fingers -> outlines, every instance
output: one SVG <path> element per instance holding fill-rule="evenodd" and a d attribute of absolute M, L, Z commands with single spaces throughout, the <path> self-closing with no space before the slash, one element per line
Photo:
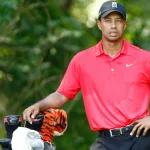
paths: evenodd
<path fill-rule="evenodd" d="M 131 136 L 135 134 L 135 133 L 140 126 L 142 124 L 136 124 L 132 130 L 130 134 Z"/>
<path fill-rule="evenodd" d="M 146 136 L 147 132 L 149 129 L 150 128 L 145 128 L 143 132 L 143 136 Z"/>
<path fill-rule="evenodd" d="M 144 126 L 141 125 L 137 130 L 136 135 L 136 137 L 140 137 L 139 136 L 141 132 L 144 127 Z"/>
<path fill-rule="evenodd" d="M 32 109 L 31 111 L 30 107 L 26 109 L 25 109 L 23 113 L 23 118 L 24 120 L 30 122 L 28 123 L 32 124 L 32 120 L 30 116 L 31 116 L 32 112 Z"/>
<path fill-rule="evenodd" d="M 34 120 L 35 116 L 39 113 L 39 109 L 35 106 L 33 106 L 35 105 L 31 106 L 24 110 L 23 115 L 24 120 L 29 122 L 31 125 Z"/>
<path fill-rule="evenodd" d="M 36 116 L 39 112 L 38 109 L 34 109 L 33 113 L 30 115 L 32 120 L 34 120 Z"/>
<path fill-rule="evenodd" d="M 150 116 L 147 116 L 143 118 L 139 120 L 138 120 L 131 124 L 135 125 L 131 132 L 130 133 L 131 136 L 135 134 L 136 134 L 136 137 L 140 137 L 138 136 L 142 134 L 144 136 L 145 136 L 150 128 Z"/>
<path fill-rule="evenodd" d="M 130 134 L 131 136 L 135 134 L 136 131 L 136 137 L 139 137 L 142 132 L 143 137 L 144 135 L 145 137 L 147 133 L 149 129 L 150 128 L 144 127 L 144 125 L 139 124 L 135 125 L 135 126 L 131 132 Z"/>

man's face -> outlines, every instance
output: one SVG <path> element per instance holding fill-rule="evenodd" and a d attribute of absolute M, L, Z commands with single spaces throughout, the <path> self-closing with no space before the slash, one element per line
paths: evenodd
<path fill-rule="evenodd" d="M 98 21 L 98 26 L 102 33 L 102 36 L 104 40 L 112 41 L 116 41 L 122 38 L 123 36 L 123 35 L 127 22 L 120 13 L 116 12 L 113 12 L 111 13 L 105 17 L 102 17 L 100 21 Z"/>

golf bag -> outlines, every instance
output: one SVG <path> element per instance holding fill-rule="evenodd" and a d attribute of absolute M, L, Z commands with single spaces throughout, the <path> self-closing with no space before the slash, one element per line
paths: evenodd
<path fill-rule="evenodd" d="M 12 150 L 11 145 L 12 135 L 15 130 L 19 127 L 21 126 L 22 121 L 22 117 L 19 115 L 8 115 L 10 116 L 5 116 L 4 119 L 4 123 L 6 131 L 7 138 L 4 138 L 0 139 L 0 144 L 2 148 L 2 150 Z M 26 121 L 24 127 L 34 130 L 39 131 L 41 126 L 42 126 L 42 122 L 44 117 L 44 115 L 40 114 L 41 115 L 37 115 L 34 122 L 31 125 L 30 123 Z M 56 150 L 56 149 L 55 145 L 50 144 L 46 142 L 44 144 L 44 150 Z M 34 150 L 36 150 L 35 148 Z"/>

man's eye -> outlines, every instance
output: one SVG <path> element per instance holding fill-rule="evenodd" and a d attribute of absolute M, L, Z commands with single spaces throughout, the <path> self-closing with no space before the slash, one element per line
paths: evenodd
<path fill-rule="evenodd" d="M 105 22 L 111 22 L 111 20 L 107 19 L 106 18 Z"/>
<path fill-rule="evenodd" d="M 121 23 L 123 21 L 121 20 L 117 20 L 118 23 Z"/>

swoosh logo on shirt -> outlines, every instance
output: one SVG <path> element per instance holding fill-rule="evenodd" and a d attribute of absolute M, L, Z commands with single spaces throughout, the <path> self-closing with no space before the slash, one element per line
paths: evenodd
<path fill-rule="evenodd" d="M 133 64 L 126 64 L 126 68 L 127 67 L 133 66 Z"/>

